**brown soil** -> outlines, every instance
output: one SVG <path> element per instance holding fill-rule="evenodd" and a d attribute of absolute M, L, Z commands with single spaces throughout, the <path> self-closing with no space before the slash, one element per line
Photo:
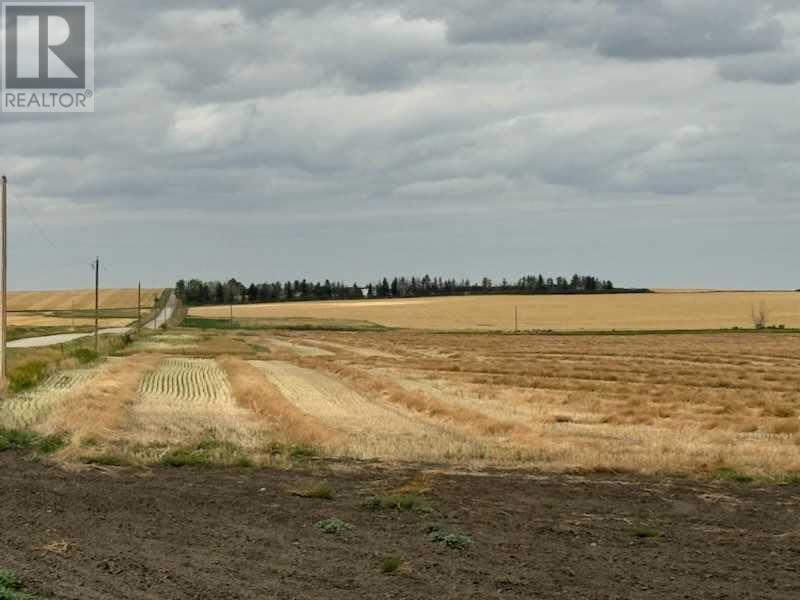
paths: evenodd
<path fill-rule="evenodd" d="M 70 472 L 14 452 L 0 453 L 0 567 L 15 570 L 30 592 L 45 598 L 81 599 L 342 599 L 587 598 L 594 599 L 737 598 L 800 598 L 800 488 L 607 476 L 539 476 L 521 473 L 451 474 L 361 463 L 311 462 L 292 470 L 98 469 Z M 364 504 L 371 495 L 384 494 L 416 479 L 433 513 L 365 509 Z M 461 551 L 432 541 L 427 527 L 436 524 L 446 531 L 469 533 L 473 543 Z M 333 500 L 302 498 L 292 495 L 324 480 L 337 492 Z M 354 529 L 335 535 L 322 533 L 313 524 L 331 516 L 352 524 Z M 383 559 L 392 555 L 406 561 L 394 575 L 382 574 Z"/>

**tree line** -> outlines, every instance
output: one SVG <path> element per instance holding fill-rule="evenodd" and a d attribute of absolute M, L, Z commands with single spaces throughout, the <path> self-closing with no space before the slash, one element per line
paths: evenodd
<path fill-rule="evenodd" d="M 469 279 L 447 279 L 429 276 L 384 278 L 364 286 L 329 280 L 313 282 L 307 280 L 281 281 L 246 285 L 233 278 L 224 283 L 220 281 L 181 280 L 176 283 L 176 294 L 183 303 L 190 306 L 222 304 L 235 304 L 322 300 L 406 298 L 479 294 L 575 294 L 648 292 L 644 289 L 616 288 L 613 282 L 588 275 L 581 276 L 546 278 L 542 274 L 525 276 L 514 282 L 504 279 L 498 283 L 487 277 L 474 282 Z"/>

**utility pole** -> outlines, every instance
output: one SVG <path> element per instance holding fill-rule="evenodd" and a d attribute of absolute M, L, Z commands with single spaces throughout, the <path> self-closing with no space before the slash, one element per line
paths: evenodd
<path fill-rule="evenodd" d="M 2 257 L 0 261 L 2 269 L 0 276 L 0 300 L 2 304 L 0 323 L 0 387 L 5 387 L 7 380 L 7 271 L 7 178 L 4 174 L 1 179 L 2 185 L 2 206 L 0 210 L 0 218 L 2 222 L 0 229 L 2 229 Z"/>
<path fill-rule="evenodd" d="M 140 335 L 141 333 L 141 294 L 142 286 L 140 281 L 138 285 L 138 292 L 137 315 L 137 334 Z"/>
<path fill-rule="evenodd" d="M 94 350 L 97 354 L 99 350 L 99 283 L 100 261 L 99 257 L 97 257 L 95 263 L 95 321 L 94 344 Z"/>
<path fill-rule="evenodd" d="M 515 333 L 517 333 L 519 332 L 518 323 L 518 308 L 519 307 L 515 306 Z"/>
<path fill-rule="evenodd" d="M 233 302 L 231 299 L 230 308 L 230 328 L 232 329 L 234 328 L 233 311 Z"/>

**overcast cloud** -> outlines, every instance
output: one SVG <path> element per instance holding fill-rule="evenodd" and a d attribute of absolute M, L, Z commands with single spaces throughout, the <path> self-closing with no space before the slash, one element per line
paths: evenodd
<path fill-rule="evenodd" d="M 15 288 L 80 287 L 90 283 L 88 261 L 101 254 L 106 285 L 165 284 L 190 276 L 268 280 L 300 277 L 363 280 L 394 273 L 510 277 L 532 272 L 592 272 L 625 285 L 763 288 L 800 288 L 800 206 L 800 121 L 797 110 L 800 75 L 800 6 L 790 1 L 672 0 L 474 0 L 342 2 L 180 1 L 149 3 L 110 0 L 97 3 L 96 113 L 85 115 L 0 115 L 0 168 L 11 178 L 11 284 Z"/>

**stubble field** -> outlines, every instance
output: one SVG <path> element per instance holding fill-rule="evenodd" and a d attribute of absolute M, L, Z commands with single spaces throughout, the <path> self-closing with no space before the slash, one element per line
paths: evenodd
<path fill-rule="evenodd" d="M 93 325 L 94 321 L 95 295 L 93 290 L 57 290 L 55 291 L 30 291 L 12 292 L 8 294 L 9 311 L 8 322 L 11 327 L 59 327 L 79 327 Z M 100 289 L 99 300 L 101 323 L 103 327 L 115 327 L 124 326 L 136 319 L 136 310 L 138 299 L 138 289 Z M 163 289 L 142 289 L 142 305 L 145 312 L 153 306 L 154 299 L 161 296 Z"/>
<path fill-rule="evenodd" d="M 315 319 L 365 321 L 386 327 L 439 330 L 514 331 L 516 307 L 519 329 L 525 331 L 566 331 L 689 330 L 753 328 L 752 309 L 763 305 L 769 313 L 769 324 L 800 328 L 800 292 L 669 292 L 645 294 L 526 296 L 473 296 L 406 299 L 322 302 L 303 302 L 234 306 L 234 319 Z M 195 317 L 226 319 L 230 318 L 230 307 L 225 306 L 191 308 L 190 315 Z"/>
<path fill-rule="evenodd" d="M 499 466 L 554 472 L 618 472 L 719 477 L 762 477 L 784 481 L 800 474 L 800 336 L 790 333 L 744 333 L 680 335 L 574 336 L 478 334 L 437 334 L 407 331 L 349 332 L 204 331 L 188 329 L 143 339 L 87 374 L 85 370 L 54 380 L 22 398 L 0 404 L 0 426 L 29 425 L 43 435 L 64 435 L 68 445 L 56 456 L 78 462 L 282 464 L 299 455 L 449 465 L 480 468 Z"/>

